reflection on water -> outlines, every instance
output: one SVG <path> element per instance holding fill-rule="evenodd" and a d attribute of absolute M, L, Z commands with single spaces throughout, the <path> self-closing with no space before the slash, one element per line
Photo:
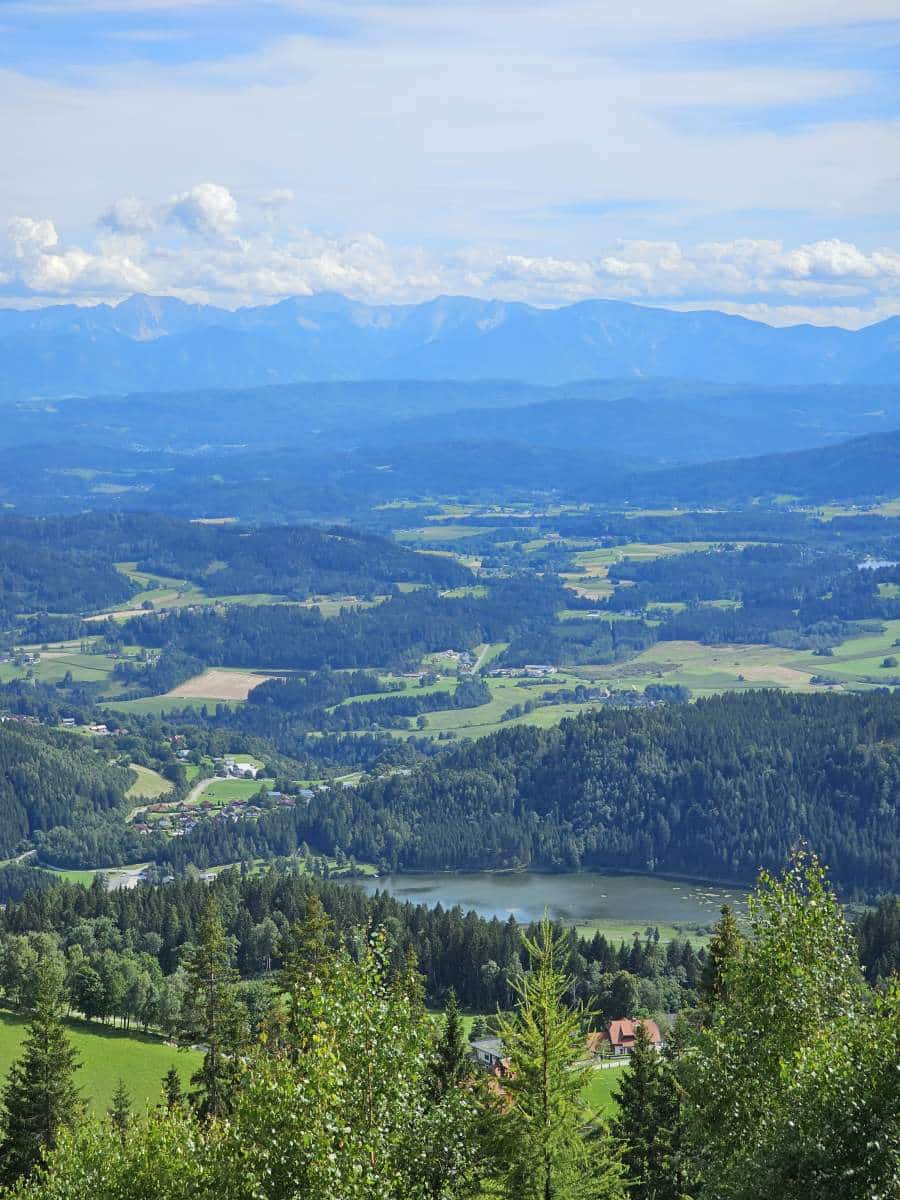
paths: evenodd
<path fill-rule="evenodd" d="M 727 901 L 742 910 L 746 893 L 709 885 L 681 883 L 653 877 L 595 874 L 553 875 L 525 872 L 502 874 L 478 873 L 397 875 L 359 881 L 369 894 L 382 889 L 402 900 L 449 908 L 457 905 L 487 918 L 507 919 L 510 915 L 524 923 L 540 919 L 546 909 L 552 918 L 574 924 L 601 920 L 656 924 L 709 924 L 717 920 L 719 907 Z"/>

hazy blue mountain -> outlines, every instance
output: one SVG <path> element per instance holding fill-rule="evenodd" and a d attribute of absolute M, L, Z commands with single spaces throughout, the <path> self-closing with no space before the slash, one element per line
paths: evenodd
<path fill-rule="evenodd" d="M 231 311 L 160 297 L 135 296 L 117 306 L 57 306 L 30 311 L 0 310 L 0 399 L 234 387 L 322 380 L 512 380 L 549 385 L 584 379 L 700 379 L 718 383 L 785 384 L 900 383 L 900 317 L 857 331 L 807 326 L 779 328 L 716 312 L 682 313 L 605 300 L 588 301 L 557 309 L 540 309 L 524 304 L 446 296 L 418 305 L 367 305 L 329 293 Z"/>
<path fill-rule="evenodd" d="M 806 502 L 821 503 L 833 500 L 864 500 L 896 496 L 900 482 L 900 429 L 849 440 L 835 445 L 787 453 L 732 459 L 642 473 L 616 485 L 616 497 L 638 498 L 642 501 L 672 499 L 691 504 L 726 503 L 790 496 Z"/>

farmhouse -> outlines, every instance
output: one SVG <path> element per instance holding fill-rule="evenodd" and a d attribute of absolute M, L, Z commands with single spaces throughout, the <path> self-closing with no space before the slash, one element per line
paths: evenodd
<path fill-rule="evenodd" d="M 505 1070 L 507 1064 L 504 1055 L 504 1049 L 501 1039 L 494 1037 L 483 1038 L 472 1042 L 472 1056 L 477 1064 L 487 1070 Z"/>
<path fill-rule="evenodd" d="M 635 1019 L 624 1018 L 611 1021 L 604 1032 L 589 1035 L 588 1047 L 593 1055 L 609 1052 L 618 1057 L 628 1055 L 633 1051 L 636 1031 L 639 1026 L 643 1026 L 655 1050 L 662 1050 L 663 1040 L 656 1022 L 648 1019 Z"/>

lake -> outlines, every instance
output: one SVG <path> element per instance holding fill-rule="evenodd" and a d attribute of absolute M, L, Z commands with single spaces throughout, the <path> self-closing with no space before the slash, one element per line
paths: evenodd
<path fill-rule="evenodd" d="M 487 918 L 507 919 L 511 915 L 524 924 L 541 918 L 546 908 L 551 918 L 575 925 L 599 923 L 634 923 L 636 929 L 648 924 L 669 925 L 710 925 L 718 919 L 720 906 L 727 901 L 743 912 L 747 893 L 734 889 L 641 876 L 591 873 L 556 875 L 524 872 L 520 873 L 441 873 L 396 875 L 357 881 L 370 894 L 383 889 L 400 900 L 448 908 L 457 905 Z"/>

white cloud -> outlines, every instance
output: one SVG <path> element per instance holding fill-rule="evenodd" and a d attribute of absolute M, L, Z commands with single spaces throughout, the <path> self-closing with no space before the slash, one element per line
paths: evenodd
<path fill-rule="evenodd" d="M 9 252 L 0 255 L 0 276 L 5 302 L 89 297 L 115 299 L 137 290 L 235 306 L 330 289 L 369 302 L 412 302 L 443 293 L 463 293 L 550 305 L 601 297 L 677 307 L 715 307 L 785 324 L 792 317 L 857 325 L 900 309 L 900 252 L 888 246 L 867 250 L 836 237 L 790 246 L 780 240 L 748 238 L 691 244 L 680 240 L 618 239 L 589 255 L 525 253 L 503 245 L 470 244 L 438 251 L 365 233 L 339 236 L 275 226 L 239 233 L 238 205 L 227 187 L 209 182 L 195 186 L 159 207 L 138 198 L 123 199 L 105 210 L 93 243 L 67 243 L 49 218 L 16 217 L 9 225 Z M 270 191 L 247 199 L 250 211 L 293 204 L 294 196 Z"/>
<path fill-rule="evenodd" d="M 114 202 L 101 214 L 97 224 L 115 234 L 140 234 L 150 232 L 156 227 L 156 220 L 148 205 L 136 197 L 125 197 Z"/>
<path fill-rule="evenodd" d="M 189 232 L 210 236 L 221 236 L 230 234 L 238 224 L 239 218 L 237 203 L 229 190 L 220 184 L 205 182 L 196 185 L 173 200 L 169 209 L 168 218 L 171 223 L 179 225 Z"/>
<path fill-rule="evenodd" d="M 13 217 L 9 223 L 8 230 L 14 253 L 17 258 L 28 258 L 50 249 L 58 243 L 58 234 L 52 221 L 44 219 L 37 220 L 26 217 Z"/>

